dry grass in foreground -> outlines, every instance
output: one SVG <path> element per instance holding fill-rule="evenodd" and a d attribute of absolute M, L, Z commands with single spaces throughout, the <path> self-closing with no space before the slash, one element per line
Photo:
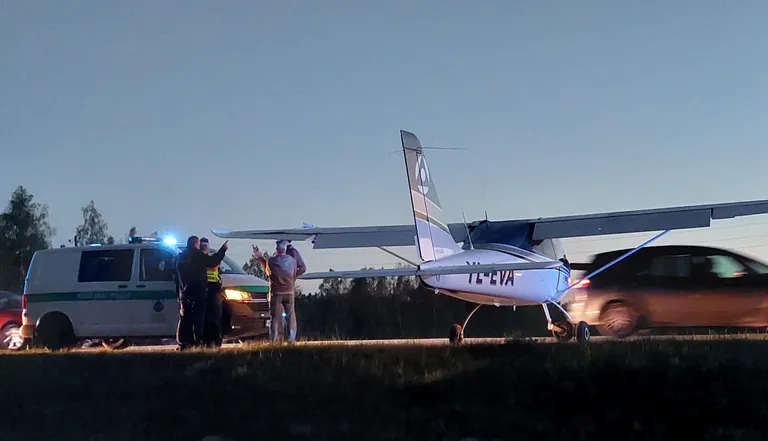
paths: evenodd
<path fill-rule="evenodd" d="M 585 349 L 573 344 L 512 343 L 498 346 L 438 347 L 256 347 L 215 352 L 169 353 L 31 353 L 0 356 L 0 395 L 5 405 L 0 418 L 0 432 L 6 440 L 198 440 L 213 434 L 237 441 L 258 439 L 377 440 L 545 439 L 576 440 L 768 439 L 768 341 L 652 341 L 595 343 Z"/>

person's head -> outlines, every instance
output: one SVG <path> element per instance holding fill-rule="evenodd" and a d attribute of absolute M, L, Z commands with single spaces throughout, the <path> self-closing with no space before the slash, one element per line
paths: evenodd
<path fill-rule="evenodd" d="M 209 241 L 207 238 L 204 237 L 200 239 L 200 250 L 205 253 L 209 253 L 208 252 L 210 248 Z"/>
<path fill-rule="evenodd" d="M 199 249 L 200 247 L 200 239 L 196 236 L 192 235 L 194 236 L 190 236 L 187 240 L 187 247 L 190 248 L 194 248 Z"/>
<path fill-rule="evenodd" d="M 287 247 L 288 242 L 284 240 L 280 240 L 276 241 L 276 253 L 279 254 L 285 254 Z"/>

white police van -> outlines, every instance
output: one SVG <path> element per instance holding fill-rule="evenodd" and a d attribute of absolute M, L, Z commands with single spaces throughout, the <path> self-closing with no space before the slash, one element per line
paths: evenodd
<path fill-rule="evenodd" d="M 29 266 L 22 298 L 22 321 L 21 334 L 27 343 L 55 350 L 74 346 L 85 339 L 101 339 L 104 346 L 111 349 L 121 349 L 131 340 L 175 339 L 179 310 L 176 259 L 181 250 L 173 240 L 150 238 L 130 238 L 128 244 L 62 248 L 41 250 L 35 253 Z M 226 298 L 222 305 L 222 325 L 226 340 L 251 338 L 268 335 L 269 323 L 269 298 L 267 281 L 247 274 L 227 256 L 221 265 L 222 280 Z"/>

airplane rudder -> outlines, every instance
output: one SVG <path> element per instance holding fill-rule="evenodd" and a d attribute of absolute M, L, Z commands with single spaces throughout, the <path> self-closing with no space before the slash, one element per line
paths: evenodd
<path fill-rule="evenodd" d="M 418 249 L 422 260 L 433 260 L 448 254 L 452 254 L 460 250 L 449 230 L 447 225 L 442 220 L 442 209 L 433 178 L 427 160 L 420 142 L 414 134 L 401 130 L 402 145 L 404 150 L 405 160 L 417 237 Z"/>

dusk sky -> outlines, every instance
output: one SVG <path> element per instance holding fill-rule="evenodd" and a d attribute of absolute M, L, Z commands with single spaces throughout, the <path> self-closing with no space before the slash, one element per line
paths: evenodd
<path fill-rule="evenodd" d="M 0 193 L 6 200 L 18 185 L 25 185 L 48 209 L 57 234 L 52 245 L 64 244 L 82 221 L 81 207 L 93 199 L 117 238 L 124 237 L 133 224 L 145 235 L 157 230 L 184 238 L 191 234 L 210 236 L 210 228 L 248 229 L 299 226 L 305 221 L 322 227 L 413 223 L 402 155 L 389 153 L 400 148 L 399 129 L 415 132 L 425 146 L 453 147 L 467 150 L 426 152 L 448 222 L 482 219 L 513 219 L 768 198 L 768 1 L 545 2 L 523 1 L 261 1 L 144 1 L 118 2 L 0 1 L 0 142 L 3 154 Z M 662 243 L 712 244 L 768 259 L 768 216 L 716 222 L 714 228 L 670 234 Z M 319 251 L 299 243 L 311 271 L 394 265 L 396 259 L 376 249 Z M 594 239 L 566 240 L 571 261 L 583 261 L 593 252 L 640 244 L 650 233 Z M 234 240 L 230 255 L 242 264 L 251 253 L 248 241 Z M 273 251 L 273 241 L 259 241 L 260 248 Z"/>

